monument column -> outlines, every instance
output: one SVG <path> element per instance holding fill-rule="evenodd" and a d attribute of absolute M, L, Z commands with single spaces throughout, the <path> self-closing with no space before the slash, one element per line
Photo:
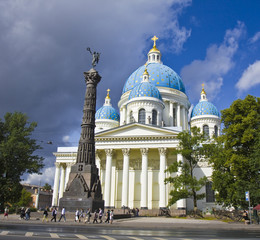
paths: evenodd
<path fill-rule="evenodd" d="M 121 206 L 128 207 L 128 200 L 129 182 L 129 161 L 130 149 L 128 148 L 124 148 L 126 149 L 122 149 L 123 155 L 123 174 L 122 191 L 122 199 Z"/>
<path fill-rule="evenodd" d="M 53 193 L 52 206 L 57 206 L 58 204 L 58 191 L 59 187 L 60 173 L 60 163 L 56 162 L 55 161 L 55 166 L 56 166 L 55 170 L 55 174 L 54 187 Z"/>
<path fill-rule="evenodd" d="M 64 191 L 65 179 L 65 166 L 63 163 L 59 165 L 61 165 L 61 172 L 60 183 L 59 194 L 59 198 L 62 198 L 63 196 Z"/>
<path fill-rule="evenodd" d="M 147 209 L 147 202 L 148 184 L 148 148 L 141 148 L 142 160 L 142 164 L 141 181 L 141 209 Z"/>
<path fill-rule="evenodd" d="M 165 174 L 166 166 L 166 148 L 159 148 L 160 160 L 160 164 L 159 181 L 159 187 L 160 191 L 159 200 L 159 208 L 165 208 L 166 206 L 166 186 L 164 182 L 164 181 L 166 177 L 166 172 Z"/>
<path fill-rule="evenodd" d="M 91 52 L 90 48 L 86 48 L 92 55 L 92 68 L 88 72 L 84 72 L 86 87 L 85 97 L 83 111 L 83 117 L 81 127 L 81 133 L 78 148 L 76 163 L 72 166 L 67 186 L 62 198 L 60 198 L 60 204 L 69 211 L 74 211 L 78 208 L 86 209 L 89 208 L 93 211 L 99 208 L 104 208 L 104 202 L 102 198 L 101 186 L 95 160 L 95 119 L 96 105 L 97 85 L 102 78 L 94 68 L 99 60 L 100 53 L 95 52 Z"/>
<path fill-rule="evenodd" d="M 110 203 L 111 185 L 111 180 L 112 162 L 112 155 L 113 149 L 105 149 L 106 155 L 106 164 L 105 181 L 105 191 L 104 195 L 105 207 L 110 207 Z"/>

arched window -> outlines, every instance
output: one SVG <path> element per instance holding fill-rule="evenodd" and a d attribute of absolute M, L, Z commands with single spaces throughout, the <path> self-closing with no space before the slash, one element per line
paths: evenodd
<path fill-rule="evenodd" d="M 140 109 L 138 115 L 138 122 L 144 124 L 145 124 L 145 120 L 146 116 L 145 109 Z"/>
<path fill-rule="evenodd" d="M 212 182 L 206 182 L 206 202 L 215 202 L 215 194 L 213 189 L 212 188 Z"/>
<path fill-rule="evenodd" d="M 152 110 L 152 125 L 157 125 L 157 111 L 156 110 Z"/>
<path fill-rule="evenodd" d="M 152 57 L 154 61 L 155 59 L 155 55 L 153 53 Z"/>
<path fill-rule="evenodd" d="M 214 129 L 214 133 L 215 137 L 218 137 L 218 128 L 215 124 Z"/>
<path fill-rule="evenodd" d="M 159 62 L 159 55 L 157 55 L 157 59 Z"/>
<path fill-rule="evenodd" d="M 149 54 L 149 62 L 151 60 L 151 56 Z"/>
<path fill-rule="evenodd" d="M 209 129 L 208 125 L 204 125 L 203 128 L 203 133 L 206 138 L 209 138 Z"/>

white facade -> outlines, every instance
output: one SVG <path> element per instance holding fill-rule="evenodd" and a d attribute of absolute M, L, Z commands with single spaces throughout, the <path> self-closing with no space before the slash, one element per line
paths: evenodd
<path fill-rule="evenodd" d="M 96 146 L 96 162 L 99 172 L 105 206 L 119 208 L 123 207 L 147 209 L 155 209 L 167 207 L 169 195 L 171 188 L 170 184 L 164 185 L 164 179 L 169 175 L 164 171 L 175 161 L 184 161 L 181 155 L 172 155 L 173 150 L 178 146 L 177 136 L 181 131 L 189 129 L 188 115 L 190 103 L 180 79 L 173 70 L 162 64 L 160 51 L 156 47 L 156 37 L 153 37 L 154 45 L 148 54 L 148 62 L 142 67 L 143 73 L 138 69 L 134 77 L 130 76 L 118 104 L 120 115 L 120 121 L 114 113 L 114 109 L 110 103 L 109 90 L 103 108 L 97 111 L 96 120 L 96 132 L 95 136 Z M 59 200 L 62 196 L 67 183 L 71 165 L 76 161 L 77 148 L 59 147 L 56 153 L 56 166 L 53 199 L 53 205 L 58 205 Z M 203 125 L 208 124 L 210 135 L 217 125 L 220 130 L 220 117 L 213 115 L 205 115 L 191 118 L 191 126 L 197 126 L 203 129 Z M 205 163 L 201 163 L 196 171 L 197 177 L 206 176 L 210 179 L 212 169 Z M 173 209 L 189 209 L 193 207 L 189 200 L 182 199 L 172 206 Z M 211 204 L 203 200 L 198 203 L 200 208 L 205 208 Z"/>

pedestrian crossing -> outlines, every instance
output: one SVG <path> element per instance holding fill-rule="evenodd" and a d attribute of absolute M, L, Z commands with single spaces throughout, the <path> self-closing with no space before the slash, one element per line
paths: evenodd
<path fill-rule="evenodd" d="M 97 235 L 99 234 L 93 235 L 73 234 L 56 233 L 48 233 L 30 232 L 26 232 L 6 231 L 0 231 L 0 236 L 21 236 L 28 237 L 28 239 L 37 237 L 37 239 L 43 238 L 56 239 L 79 239 L 98 240 L 96 239 L 103 240 L 116 240 L 120 239 L 131 240 L 164 240 L 168 239 L 175 240 L 194 240 L 194 238 L 175 238 L 168 236 L 170 237 L 161 237 L 141 236 L 132 236 L 120 235 L 116 236 L 102 235 Z M 208 239 L 211 240 L 220 240 L 218 239 Z"/>

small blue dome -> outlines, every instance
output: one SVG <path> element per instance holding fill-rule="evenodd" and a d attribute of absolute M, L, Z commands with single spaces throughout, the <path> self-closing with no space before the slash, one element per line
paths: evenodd
<path fill-rule="evenodd" d="M 169 67 L 164 65 L 160 63 L 149 63 L 146 67 L 150 75 L 149 79 L 151 84 L 157 87 L 165 87 L 175 89 L 185 93 L 185 88 L 183 83 L 179 75 Z M 133 72 L 127 80 L 124 86 L 123 90 L 123 94 L 126 92 L 131 90 L 136 86 L 141 83 L 142 79 L 142 76 L 145 69 L 144 65 L 140 67 L 134 72 Z"/>
<path fill-rule="evenodd" d="M 191 114 L 191 118 L 194 117 L 204 115 L 214 115 L 220 117 L 220 114 L 216 107 L 211 103 L 207 101 L 200 101 L 193 109 Z"/>
<path fill-rule="evenodd" d="M 115 109 L 111 106 L 102 106 L 101 108 L 96 111 L 95 118 L 96 120 L 101 119 L 107 119 L 112 120 L 119 121 L 120 118 L 119 115 Z"/>
<path fill-rule="evenodd" d="M 128 99 L 130 100 L 134 98 L 143 97 L 151 97 L 156 98 L 162 100 L 161 95 L 158 89 L 153 85 L 149 82 L 143 82 L 134 87 L 132 91 L 130 92 L 129 97 Z"/>

